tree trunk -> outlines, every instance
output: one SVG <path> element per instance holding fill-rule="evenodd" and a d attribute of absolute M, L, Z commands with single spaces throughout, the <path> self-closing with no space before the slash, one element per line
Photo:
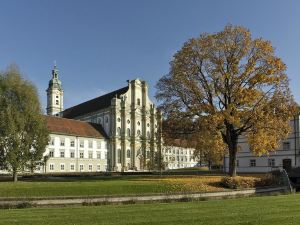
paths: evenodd
<path fill-rule="evenodd" d="M 18 178 L 17 175 L 17 171 L 13 171 L 13 182 L 17 182 Z"/>
<path fill-rule="evenodd" d="M 229 175 L 232 177 L 236 176 L 236 161 L 237 147 L 237 143 L 239 135 L 238 135 L 234 129 L 233 125 L 226 122 L 226 135 L 224 136 L 225 140 L 224 140 L 227 144 L 229 152 Z"/>
<path fill-rule="evenodd" d="M 234 144 L 233 142 L 230 149 L 229 147 L 229 176 L 234 177 L 236 176 L 236 159 L 237 147 L 237 143 L 235 140 Z"/>
<path fill-rule="evenodd" d="M 236 176 L 236 151 L 232 150 L 229 150 L 229 175 L 232 177 Z"/>

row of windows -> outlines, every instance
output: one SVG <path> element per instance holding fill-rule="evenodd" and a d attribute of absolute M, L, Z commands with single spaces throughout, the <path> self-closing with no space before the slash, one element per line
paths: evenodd
<path fill-rule="evenodd" d="M 168 168 L 170 169 L 185 168 L 190 168 L 194 166 L 196 164 L 168 164 Z"/>
<path fill-rule="evenodd" d="M 127 128 L 127 132 L 126 133 L 128 137 L 131 137 L 131 132 L 130 128 Z M 117 129 L 117 135 L 119 135 L 120 137 L 121 133 L 121 129 L 119 126 Z M 148 138 L 152 138 L 151 137 L 150 131 L 147 131 L 146 137 Z M 141 131 L 139 130 L 137 130 L 137 136 L 140 136 L 141 135 Z"/>
<path fill-rule="evenodd" d="M 269 167 L 273 167 L 277 166 L 275 164 L 275 159 L 271 158 L 272 159 L 268 159 L 268 165 Z M 256 167 L 256 159 L 250 159 L 249 162 L 249 166 L 252 167 Z M 239 164 L 239 160 L 236 161 L 236 165 L 237 167 L 241 166 Z"/>
<path fill-rule="evenodd" d="M 62 147 L 66 146 L 65 145 L 65 140 L 64 138 L 60 138 L 59 141 L 59 145 Z M 85 144 L 84 140 L 79 140 L 79 146 L 80 148 L 84 148 L 85 146 Z M 88 148 L 93 148 L 94 146 L 93 142 L 94 141 L 90 140 L 88 142 Z M 49 145 L 54 146 L 55 144 L 55 138 L 51 138 L 49 144 Z M 76 140 L 72 139 L 70 141 L 70 147 L 75 147 L 75 141 Z M 96 142 L 97 146 L 96 145 L 97 149 L 101 149 L 102 146 L 100 141 L 98 141 Z M 107 145 L 106 142 L 104 148 L 107 148 Z"/>
<path fill-rule="evenodd" d="M 137 125 L 140 126 L 141 125 L 140 121 L 137 121 Z M 120 122 L 121 122 L 121 118 L 117 118 L 117 121 Z M 127 123 L 127 124 L 131 124 L 129 123 L 131 122 L 128 118 Z M 147 123 L 147 127 L 149 128 L 150 127 L 150 123 Z M 155 128 L 157 128 L 157 124 L 155 124 Z"/>
<path fill-rule="evenodd" d="M 107 166 L 104 167 L 106 168 L 101 168 L 101 166 L 99 163 L 96 167 L 96 171 L 101 171 L 101 169 L 106 170 L 107 170 Z M 54 171 L 55 169 L 55 164 L 51 163 L 50 165 L 49 163 L 49 169 L 50 171 Z M 65 169 L 65 163 L 64 165 L 63 163 L 59 165 L 59 170 L 61 171 L 65 171 L 66 167 Z M 79 171 L 82 172 L 85 170 L 84 166 L 85 165 L 81 164 L 79 166 Z M 70 171 L 75 171 L 75 164 L 70 164 Z M 89 164 L 91 165 L 88 165 L 88 170 L 89 172 L 93 171 L 93 165 Z"/>
<path fill-rule="evenodd" d="M 65 155 L 65 151 L 60 151 L 60 156 L 61 158 L 65 158 L 66 157 Z M 96 153 L 96 157 L 97 159 L 101 159 L 101 152 L 99 151 L 97 152 Z M 94 154 L 92 153 L 94 152 L 90 151 L 88 153 L 88 158 L 92 159 Z M 75 153 L 74 151 L 70 151 L 70 158 L 75 158 Z M 49 157 L 54 157 L 54 150 L 50 150 L 49 153 Z M 84 158 L 84 153 L 85 152 L 81 151 L 79 153 L 79 158 Z M 104 158 L 107 159 L 107 152 L 104 153 Z"/>
<path fill-rule="evenodd" d="M 194 160 L 192 157 L 190 158 L 186 156 L 185 157 L 181 157 L 177 156 L 178 157 L 172 156 L 166 156 L 165 159 L 167 161 L 175 161 L 176 158 L 176 161 L 187 162 L 193 162 Z"/>
<path fill-rule="evenodd" d="M 184 155 L 182 154 L 186 155 L 187 154 L 192 155 L 193 154 L 192 150 L 182 150 L 176 149 L 178 150 L 172 149 L 174 150 L 168 149 L 166 149 L 165 152 L 166 154 L 170 153 L 168 154 L 173 154 L 171 153 L 176 154 L 180 154 Z"/>
<path fill-rule="evenodd" d="M 122 152 L 121 154 L 121 149 L 118 149 L 117 154 L 118 158 L 117 156 L 118 160 L 118 163 L 121 163 L 121 156 Z M 126 154 L 126 158 L 131 158 L 131 150 L 129 149 L 127 149 Z M 146 151 L 146 158 L 150 158 L 150 151 Z"/>

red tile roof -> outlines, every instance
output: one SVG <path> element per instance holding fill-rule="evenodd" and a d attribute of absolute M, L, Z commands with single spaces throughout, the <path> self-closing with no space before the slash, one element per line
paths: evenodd
<path fill-rule="evenodd" d="M 77 120 L 61 118 L 62 117 L 48 116 L 44 116 L 46 120 L 49 131 L 52 133 L 60 134 L 77 136 L 82 137 L 103 138 L 108 138 L 104 130 L 100 124 L 85 122 Z"/>

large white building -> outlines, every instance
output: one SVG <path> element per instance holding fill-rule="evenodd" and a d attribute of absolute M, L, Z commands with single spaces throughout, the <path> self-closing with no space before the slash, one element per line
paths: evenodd
<path fill-rule="evenodd" d="M 63 91 L 62 84 L 58 76 L 58 71 L 56 65 L 52 71 L 52 78 L 49 83 L 47 91 L 47 114 L 46 118 L 50 132 L 51 140 L 46 150 L 44 155 L 49 157 L 46 171 L 51 172 L 64 172 L 97 171 L 126 171 L 131 170 L 138 171 L 147 170 L 148 161 L 154 160 L 154 156 L 156 152 L 165 153 L 162 149 L 161 130 L 161 115 L 148 95 L 148 87 L 146 82 L 139 79 L 129 81 L 125 87 L 85 102 L 67 109 L 63 110 Z M 192 153 L 190 149 L 184 151 L 186 155 L 184 155 L 182 149 L 176 158 L 171 160 L 171 155 L 167 152 L 168 157 L 163 158 L 170 164 L 169 168 L 182 168 L 196 165 L 192 160 Z M 178 153 L 177 147 L 175 152 Z"/>
<path fill-rule="evenodd" d="M 46 121 L 50 132 L 50 140 L 48 145 L 44 154 L 47 158 L 44 167 L 40 167 L 40 171 L 53 173 L 54 172 L 90 172 L 107 171 L 108 167 L 107 161 L 108 157 L 108 141 L 107 136 L 101 126 L 97 124 L 88 123 L 74 120 L 51 116 L 45 116 Z"/>
<path fill-rule="evenodd" d="M 164 146 L 162 150 L 163 156 L 167 166 L 167 169 L 173 169 L 186 168 L 195 167 L 198 163 L 196 159 L 195 161 L 194 154 L 194 149 L 192 148 L 186 148 L 174 146 Z"/>
<path fill-rule="evenodd" d="M 299 116 L 295 116 L 290 122 L 292 130 L 290 134 L 287 139 L 281 141 L 280 146 L 276 151 L 272 152 L 268 155 L 264 155 L 259 157 L 256 156 L 250 151 L 249 146 L 245 137 L 241 137 L 238 141 L 239 151 L 237 154 L 237 172 L 268 172 L 280 168 L 285 168 L 288 172 L 291 168 L 300 166 L 300 150 L 299 146 L 300 142 L 299 129 L 300 129 L 299 122 Z M 229 159 L 226 155 L 224 162 L 224 167 L 227 172 L 229 169 Z"/>

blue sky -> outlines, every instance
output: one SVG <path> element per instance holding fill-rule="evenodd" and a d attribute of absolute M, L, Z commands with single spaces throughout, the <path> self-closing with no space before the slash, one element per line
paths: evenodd
<path fill-rule="evenodd" d="M 219 1 L 215 0 L 176 0 L 105 0 L 0 0 L 0 69 L 4 70 L 9 64 L 16 63 L 26 78 L 32 80 L 38 88 L 43 107 L 46 101 L 46 89 L 50 78 L 54 60 L 56 60 L 65 93 L 65 108 L 127 85 L 126 80 L 138 77 L 148 81 L 150 90 L 150 95 L 154 100 L 155 84 L 161 76 L 167 73 L 169 69 L 169 62 L 175 52 L 181 48 L 184 42 L 193 37 L 197 37 L 201 32 L 216 32 L 222 30 L 226 24 L 241 25 L 249 28 L 254 37 L 262 37 L 271 41 L 276 48 L 276 53 L 287 64 L 291 87 L 296 100 L 300 104 L 300 80 L 299 76 L 300 68 L 300 1 L 294 0 L 251 0 L 246 1 L 236 0 Z"/>

